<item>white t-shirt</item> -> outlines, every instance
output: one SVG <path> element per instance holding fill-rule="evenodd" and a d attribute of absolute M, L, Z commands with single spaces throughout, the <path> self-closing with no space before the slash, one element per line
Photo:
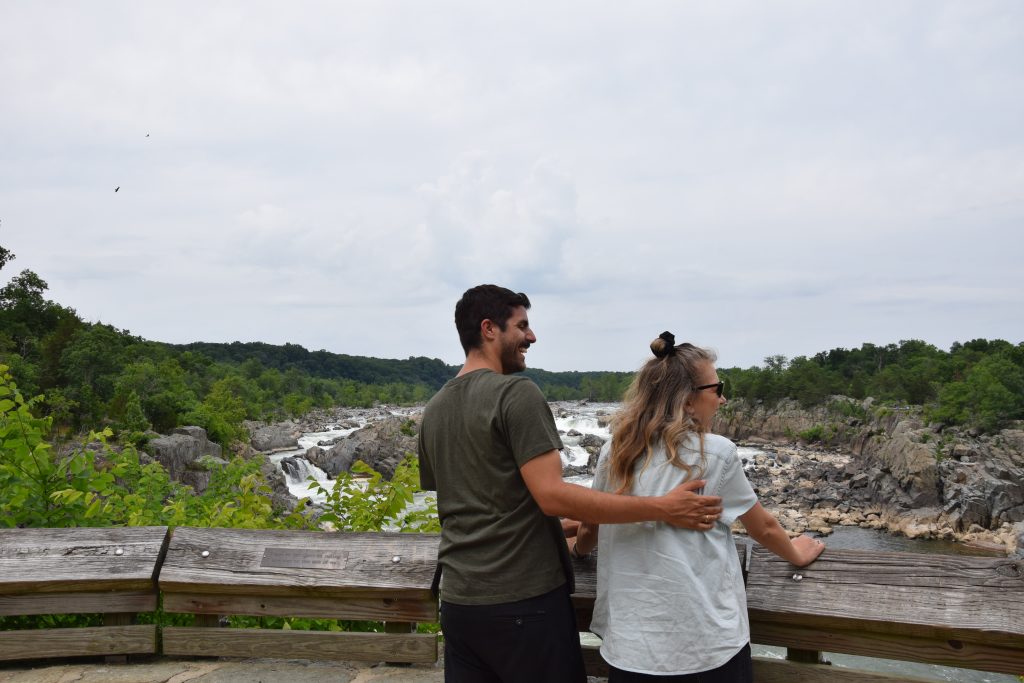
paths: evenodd
<path fill-rule="evenodd" d="M 721 436 L 707 433 L 704 437 L 705 470 L 699 478 L 707 480 L 703 493 L 722 497 L 723 513 L 713 529 L 707 532 L 678 529 L 662 522 L 606 525 L 600 526 L 596 598 L 590 630 L 602 637 L 601 655 L 607 662 L 622 670 L 661 675 L 696 673 L 716 668 L 730 660 L 749 640 L 749 626 L 744 585 L 730 525 L 758 501 L 744 474 L 735 444 Z M 639 463 L 631 495 L 660 496 L 684 481 L 685 471 L 668 464 L 663 447 L 657 448 L 645 470 Z M 608 481 L 609 440 L 601 452 L 593 485 L 596 490 L 615 491 L 619 485 Z M 678 453 L 688 465 L 700 463 L 698 436 L 691 434 L 684 439 Z"/>

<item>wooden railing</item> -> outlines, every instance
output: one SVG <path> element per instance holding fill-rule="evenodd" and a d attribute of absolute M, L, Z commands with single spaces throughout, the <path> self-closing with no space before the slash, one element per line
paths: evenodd
<path fill-rule="evenodd" d="M 0 530 L 0 616 L 63 613 L 105 613 L 105 627 L 0 631 L 0 660 L 147 653 L 196 656 L 249 656 L 429 663 L 437 659 L 437 635 L 414 633 L 413 623 L 437 621 L 437 603 L 428 592 L 436 564 L 437 535 L 357 534 L 178 528 L 171 534 L 161 527 L 132 529 Z M 748 552 L 742 542 L 736 548 L 746 572 L 752 642 L 789 648 L 787 660 L 754 659 L 757 681 L 888 681 L 907 679 L 820 664 L 822 651 L 937 664 L 1012 674 L 1024 673 L 1024 562 L 1012 559 L 828 550 L 811 567 L 798 570 L 757 546 Z M 370 633 L 224 628 L 221 617 L 229 615 L 279 616 L 383 621 L 385 633 Z M 133 625 L 134 613 L 154 611 L 159 594 L 166 612 L 197 614 L 195 626 L 159 628 L 164 647 L 156 648 L 158 627 Z M 596 584 L 594 560 L 576 562 L 577 592 L 574 597 L 582 629 L 589 623 Z M 595 675 L 604 670 L 599 655 L 590 650 L 587 664 Z"/>
<path fill-rule="evenodd" d="M 151 654 L 157 652 L 157 625 L 134 625 L 135 613 L 155 611 L 158 599 L 156 584 L 157 572 L 168 535 L 166 526 L 109 529 L 18 529 L 0 530 L 0 616 L 55 614 L 103 614 L 104 626 L 70 629 L 62 628 L 0 631 L 0 660 L 100 655 Z"/>
<path fill-rule="evenodd" d="M 356 534 L 179 528 L 174 532 L 159 580 L 165 611 L 197 614 L 196 627 L 168 627 L 163 629 L 163 652 L 170 655 L 190 655 L 362 660 L 419 663 L 437 661 L 437 636 L 412 632 L 414 622 L 437 622 L 438 604 L 429 591 L 436 563 L 438 540 L 436 535 L 400 534 Z M 224 615 L 280 616 L 384 621 L 386 633 L 372 633 L 218 628 L 218 619 Z"/>

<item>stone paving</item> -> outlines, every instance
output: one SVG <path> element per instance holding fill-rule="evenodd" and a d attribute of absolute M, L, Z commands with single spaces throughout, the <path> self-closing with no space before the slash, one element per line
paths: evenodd
<path fill-rule="evenodd" d="M 391 683 L 439 683 L 444 680 L 441 664 L 404 666 L 370 665 L 348 662 L 332 662 L 297 660 L 194 660 L 160 658 L 134 660 L 129 664 L 65 663 L 0 664 L 0 683 L 289 683 L 370 683 L 384 681 Z"/>

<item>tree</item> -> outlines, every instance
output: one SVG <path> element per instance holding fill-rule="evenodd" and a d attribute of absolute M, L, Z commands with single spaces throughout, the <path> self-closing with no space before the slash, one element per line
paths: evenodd
<path fill-rule="evenodd" d="M 186 374 L 175 358 L 156 363 L 148 359 L 127 365 L 118 376 L 114 395 L 110 408 L 111 415 L 123 421 L 127 419 L 125 415 L 131 395 L 135 395 L 145 416 L 156 431 L 165 432 L 180 424 L 180 416 L 193 409 L 198 401 L 186 381 Z"/>
<path fill-rule="evenodd" d="M 206 429 L 210 439 L 219 443 L 227 449 L 235 442 L 243 439 L 246 433 L 242 423 L 246 416 L 246 408 L 244 403 L 232 390 L 232 382 L 229 378 L 216 381 L 202 403 L 182 418 L 187 422 L 201 426 Z"/>
<path fill-rule="evenodd" d="M 1024 368 L 1014 363 L 1010 351 L 1005 351 L 983 358 L 968 371 L 964 380 L 950 383 L 940 391 L 937 407 L 929 412 L 930 418 L 951 424 L 968 424 L 990 432 L 1003 427 L 1012 420 L 1024 418 Z"/>
<path fill-rule="evenodd" d="M 78 425 L 98 425 L 107 413 L 107 403 L 113 397 L 117 375 L 123 363 L 122 359 L 125 341 L 124 335 L 108 325 L 97 324 L 85 326 L 74 334 L 61 355 L 61 370 L 67 384 L 67 396 L 79 404 L 79 412 L 76 421 Z"/>
<path fill-rule="evenodd" d="M 47 283 L 35 273 L 30 270 L 24 270 L 0 290 L 0 326 L 10 338 L 14 350 L 24 357 L 30 356 L 39 340 L 55 326 L 63 309 L 57 304 L 44 298 L 44 294 L 48 287 Z"/>
<path fill-rule="evenodd" d="M 143 411 L 142 404 L 138 395 L 133 390 L 128 395 L 122 417 L 117 426 L 121 431 L 128 432 L 142 432 L 149 429 L 150 425 Z"/>

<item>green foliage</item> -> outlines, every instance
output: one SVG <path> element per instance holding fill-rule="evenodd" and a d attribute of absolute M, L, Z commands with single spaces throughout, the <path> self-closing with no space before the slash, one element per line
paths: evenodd
<path fill-rule="evenodd" d="M 315 402 L 313 397 L 307 396 L 297 393 L 290 393 L 284 397 L 283 404 L 285 412 L 290 416 L 295 417 L 299 417 L 309 412 L 313 407 Z"/>
<path fill-rule="evenodd" d="M 232 390 L 232 383 L 228 380 L 218 380 L 213 386 L 201 404 L 183 417 L 185 422 L 203 427 L 207 431 L 209 438 L 227 448 L 234 442 L 241 440 L 247 435 L 242 424 L 247 414 L 245 404 Z"/>
<path fill-rule="evenodd" d="M 225 466 L 210 466 L 211 481 L 201 496 L 180 496 L 170 501 L 164 508 L 169 525 L 263 529 L 279 528 L 302 529 L 311 525 L 305 514 L 305 502 L 301 503 L 291 514 L 281 518 L 271 507 L 271 491 L 260 473 L 263 462 L 261 458 L 245 459 L 238 456 Z"/>
<path fill-rule="evenodd" d="M 139 443 L 142 432 L 132 393 L 136 394 L 146 421 L 159 433 L 189 422 L 206 427 L 212 439 L 225 446 L 244 436 L 241 419 L 274 420 L 303 414 L 315 407 L 370 407 L 377 403 L 406 405 L 424 402 L 458 370 L 438 360 L 419 357 L 397 360 L 357 357 L 307 349 L 294 344 L 236 343 L 197 343 L 181 346 L 146 341 L 109 325 L 84 323 L 73 310 L 46 299 L 47 283 L 31 270 L 24 270 L 0 288 L 0 360 L 17 376 L 24 395 L 46 394 L 46 403 L 33 404 L 32 415 L 49 414 L 59 433 L 111 425 L 117 428 L 121 442 Z M 790 397 L 806 407 L 823 404 L 836 394 L 901 404 L 926 405 L 934 420 L 992 431 L 1024 417 L 1021 373 L 1024 369 L 1024 345 L 1000 340 L 977 339 L 953 345 L 947 353 L 918 339 L 883 345 L 865 343 L 859 348 L 838 348 L 809 357 L 766 356 L 761 367 L 718 369 L 729 397 L 769 403 Z M 624 372 L 550 372 L 532 368 L 523 373 L 537 383 L 549 400 L 619 401 L 634 375 Z M 15 257 L 10 251 L 0 247 L 0 268 Z"/>
<path fill-rule="evenodd" d="M 853 418 L 863 420 L 867 418 L 867 412 L 862 403 L 854 401 L 845 400 L 841 398 L 828 402 L 828 408 L 830 413 L 838 417 L 845 418 Z"/>
<path fill-rule="evenodd" d="M 587 400 L 603 402 L 620 402 L 635 373 L 619 372 L 552 372 L 531 368 L 522 373 L 538 384 L 548 401 L 571 400 Z"/>
<path fill-rule="evenodd" d="M 799 438 L 808 443 L 819 442 L 823 441 L 825 434 L 825 427 L 822 425 L 816 425 L 808 429 L 797 433 Z"/>
<path fill-rule="evenodd" d="M 46 526 L 57 505 L 50 496 L 64 483 L 65 470 L 54 463 L 50 454 L 51 446 L 44 440 L 51 427 L 51 418 L 36 418 L 31 411 L 34 401 L 25 401 L 6 365 L 0 365 L 0 461 L 0 492 L 5 493 L 0 499 L 0 526 Z"/>
<path fill-rule="evenodd" d="M 171 480 L 165 469 L 157 462 L 142 464 L 135 447 L 113 448 L 106 441 L 113 435 L 110 429 L 90 434 L 91 446 L 78 449 L 64 457 L 55 457 L 46 439 L 52 419 L 33 417 L 30 407 L 39 400 L 25 401 L 4 366 L 0 366 L 0 511 L 0 525 L 34 527 L 177 525 L 247 528 L 303 528 L 309 525 L 302 508 L 280 520 L 270 506 L 270 491 L 260 474 L 261 460 L 237 458 L 225 466 L 211 468 L 211 484 L 201 496 L 195 496 L 191 489 Z"/>
<path fill-rule="evenodd" d="M 1016 362 L 1012 353 L 1004 351 L 983 358 L 967 370 L 964 379 L 945 385 L 940 391 L 938 404 L 928 412 L 929 419 L 950 424 L 970 424 L 990 433 L 1005 426 L 1012 420 L 1024 418 L 1024 367 Z"/>
<path fill-rule="evenodd" d="M 994 431 L 1024 417 L 1024 343 L 1015 346 L 1006 341 L 977 339 L 963 344 L 955 342 L 947 353 L 919 340 L 907 340 L 883 346 L 865 343 L 858 349 L 836 349 L 816 354 L 813 358 L 797 357 L 790 361 L 779 355 L 766 357 L 763 367 L 719 369 L 719 373 L 726 382 L 728 396 L 772 403 L 784 398 L 796 399 L 805 407 L 827 403 L 829 395 L 840 394 L 860 399 L 870 396 L 887 405 L 924 405 L 930 419 L 948 424 L 968 425 L 987 431 Z M 831 402 L 831 412 L 847 411 L 837 402 Z M 865 418 L 851 404 L 849 417 Z M 875 414 L 882 417 L 892 409 L 876 407 Z"/>
<path fill-rule="evenodd" d="M 124 366 L 116 380 L 115 391 L 110 408 L 111 417 L 122 420 L 131 394 L 136 394 L 141 400 L 141 407 L 146 418 L 157 432 L 166 432 L 179 425 L 179 418 L 197 405 L 196 395 L 189 386 L 186 373 L 176 359 L 155 360 L 144 358 Z"/>
<path fill-rule="evenodd" d="M 126 399 L 124 408 L 122 412 L 121 418 L 116 424 L 118 431 L 125 432 L 142 432 L 150 428 L 151 426 L 143 411 L 141 402 L 138 395 L 135 391 L 131 391 Z"/>
<path fill-rule="evenodd" d="M 352 531 L 370 531 L 393 530 L 405 532 L 440 532 L 440 525 L 437 517 L 436 500 L 432 497 L 427 497 L 425 510 L 408 509 L 419 489 L 418 460 L 410 452 L 399 465 L 390 481 L 361 461 L 354 462 L 352 471 L 364 477 L 360 479 L 347 472 L 340 473 L 331 489 L 313 480 L 309 488 L 325 498 L 323 505 L 325 512 L 318 518 L 322 522 L 330 522 L 337 530 Z"/>

